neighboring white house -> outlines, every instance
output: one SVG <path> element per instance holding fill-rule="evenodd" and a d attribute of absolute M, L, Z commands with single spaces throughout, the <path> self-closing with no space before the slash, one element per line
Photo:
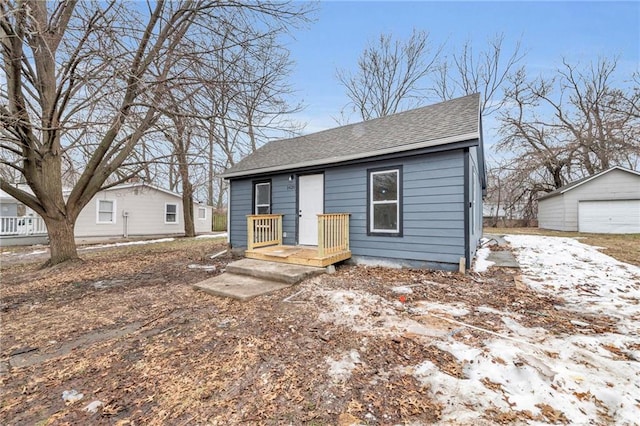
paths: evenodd
<path fill-rule="evenodd" d="M 540 228 L 568 231 L 573 231 L 597 233 L 640 233 L 640 172 L 616 166 L 595 175 L 574 182 L 545 195 L 538 200 L 538 220 Z"/>
<path fill-rule="evenodd" d="M 182 207 L 182 197 L 178 194 L 152 185 L 141 183 L 133 183 L 120 185 L 98 192 L 81 212 L 76 220 L 75 233 L 76 238 L 89 237 L 106 237 L 121 236 L 126 237 L 152 235 L 179 235 L 184 233 L 184 221 Z M 194 223 L 196 233 L 210 232 L 212 228 L 212 207 L 194 202 Z"/>
<path fill-rule="evenodd" d="M 115 186 L 97 193 L 80 213 L 76 221 L 75 238 L 102 237 L 125 237 L 179 235 L 184 234 L 184 222 L 181 195 L 146 183 L 132 183 Z M 20 204 L 3 192 L 2 205 L 2 222 L 18 223 L 29 215 L 36 220 L 42 220 L 37 216 L 18 212 Z M 212 207 L 204 204 L 194 203 L 194 223 L 196 233 L 203 233 L 212 231 Z M 19 232 L 2 232 L 3 236 L 19 234 Z"/>

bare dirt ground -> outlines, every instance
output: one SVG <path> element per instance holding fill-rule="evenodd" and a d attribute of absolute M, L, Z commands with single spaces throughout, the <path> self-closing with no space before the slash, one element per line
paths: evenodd
<path fill-rule="evenodd" d="M 438 392 L 398 366 L 417 364 L 427 359 L 448 376 L 462 378 L 464 365 L 450 353 L 429 343 L 428 333 L 446 335 L 482 346 L 488 332 L 501 330 L 500 316 L 490 309 L 474 310 L 477 305 L 517 314 L 521 325 L 541 328 L 553 334 L 580 333 L 573 324 L 588 321 L 594 333 L 610 332 L 612 323 L 606 317 L 594 318 L 556 308 L 564 302 L 532 291 L 519 282 L 517 270 L 495 268 L 482 275 L 340 266 L 334 275 L 323 275 L 278 293 L 243 302 L 215 297 L 192 289 L 191 285 L 221 272 L 231 257 L 208 258 L 225 247 L 219 240 L 179 240 L 169 243 L 87 252 L 81 262 L 39 270 L 40 260 L 9 261 L 3 255 L 0 312 L 2 322 L 0 383 L 2 390 L 0 424 L 312 424 L 428 424 L 440 419 L 444 404 L 432 396 Z M 322 292 L 340 289 L 345 307 L 363 291 L 389 304 L 394 312 L 373 309 L 357 312 L 357 325 L 326 318 L 331 308 Z M 532 420 L 562 423 L 567 419 L 550 407 L 542 405 L 540 414 L 492 409 L 479 413 L 479 419 L 492 424 Z M 455 317 L 445 313 L 438 316 L 421 315 L 411 309 L 425 299 L 432 303 L 464 303 L 468 310 Z M 384 323 L 389 316 L 423 326 L 414 328 Z M 63 392 L 74 390 L 84 395 L 78 402 L 62 400 Z M 187 267 L 191 264 L 216 265 L 214 272 Z M 412 287 L 413 292 L 399 295 L 392 286 Z M 95 412 L 86 411 L 88 403 L 98 401 Z M 462 329 L 457 322 L 479 327 Z M 486 387 L 500 386 L 487 381 Z M 385 332 L 367 333 L 377 328 Z"/>

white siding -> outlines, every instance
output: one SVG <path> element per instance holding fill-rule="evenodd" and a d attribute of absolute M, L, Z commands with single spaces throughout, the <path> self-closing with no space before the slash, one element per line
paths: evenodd
<path fill-rule="evenodd" d="M 539 228 L 557 230 L 567 230 L 565 224 L 565 214 L 564 197 L 561 195 L 541 200 L 540 199 L 538 207 L 538 224 Z"/>
<path fill-rule="evenodd" d="M 203 205 L 194 204 L 194 224 L 196 233 L 204 233 L 212 231 L 212 220 L 213 214 L 212 207 Z M 198 212 L 199 208 L 204 208 L 207 216 L 203 219 L 199 218 Z"/>
<path fill-rule="evenodd" d="M 614 169 L 602 175 L 578 186 L 558 196 L 539 201 L 538 226 L 542 228 L 570 231 L 578 231 L 578 201 L 615 200 L 621 200 L 640 199 L 640 176 L 636 174 L 617 169 Z"/>
<path fill-rule="evenodd" d="M 76 222 L 75 237 L 107 237 L 124 236 L 126 225 L 128 229 L 128 236 L 161 235 L 184 235 L 184 222 L 182 208 L 182 201 L 180 197 L 146 186 L 135 186 L 137 187 L 116 188 L 99 192 L 85 207 L 79 215 Z M 97 223 L 97 199 L 114 200 L 116 205 L 115 218 L 115 223 Z M 197 216 L 198 212 L 198 205 L 194 204 L 194 211 L 196 232 L 211 232 L 212 209 L 208 206 L 206 220 L 199 220 Z M 178 219 L 176 223 L 165 223 L 165 207 L 167 203 L 177 204 L 177 211 Z M 126 220 L 123 216 L 123 211 L 128 213 Z"/>

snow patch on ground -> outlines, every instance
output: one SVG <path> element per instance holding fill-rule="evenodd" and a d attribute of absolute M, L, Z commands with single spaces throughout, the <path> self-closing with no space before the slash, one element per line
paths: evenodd
<path fill-rule="evenodd" d="M 204 234 L 196 236 L 195 239 L 199 239 L 218 238 L 227 238 L 228 234 L 225 232 L 226 233 L 208 234 Z"/>
<path fill-rule="evenodd" d="M 461 303 L 437 303 L 430 301 L 417 301 L 404 305 L 364 291 L 338 290 L 316 290 L 315 294 L 326 301 L 330 307 L 320 316 L 322 320 L 351 327 L 354 331 L 384 338 L 409 332 L 426 347 L 433 345 L 453 355 L 462 369 L 462 378 L 451 376 L 427 358 L 415 365 L 391 367 L 393 371 L 411 374 L 424 385 L 431 398 L 442 403 L 443 409 L 440 424 L 473 424 L 483 420 L 483 411 L 490 410 L 501 412 L 527 411 L 532 418 L 531 425 L 555 421 L 544 415 L 556 415 L 572 424 L 608 424 L 635 425 L 640 417 L 640 408 L 637 398 L 640 393 L 640 307 L 640 268 L 619 262 L 588 246 L 571 239 L 533 236 L 506 236 L 515 249 L 523 272 L 523 282 L 535 291 L 562 297 L 567 301 L 566 309 L 603 315 L 616 320 L 619 333 L 590 333 L 587 322 L 576 334 L 557 335 L 537 327 L 527 327 L 518 321 L 522 316 L 486 306 L 478 306 L 474 311 L 500 315 L 502 323 L 495 335 L 487 332 L 484 339 L 467 339 L 472 328 L 464 325 L 464 318 L 457 318 L 456 333 L 447 333 L 442 322 L 430 321 L 429 317 L 445 315 L 464 317 L 470 309 Z M 353 351 L 337 360 L 328 360 L 331 376 L 338 379 L 350 373 L 356 364 Z"/>
<path fill-rule="evenodd" d="M 354 331 L 372 335 L 396 336 L 405 333 L 409 333 L 421 336 L 431 337 L 444 335 L 448 330 L 434 328 L 402 315 L 405 309 L 402 303 L 385 299 L 377 295 L 361 291 L 343 290 L 320 290 L 316 293 L 327 300 L 330 304 L 330 309 L 320 314 L 319 320 L 349 327 Z"/>
<path fill-rule="evenodd" d="M 137 241 L 123 242 L 113 243 L 109 244 L 95 245 L 79 248 L 79 250 L 90 250 L 106 248 L 127 246 L 153 244 L 157 243 L 170 242 L 176 240 L 173 238 L 161 238 L 163 239 L 147 240 Z"/>
<path fill-rule="evenodd" d="M 329 365 L 328 374 L 335 381 L 340 382 L 344 382 L 351 376 L 352 372 L 361 361 L 359 353 L 355 349 L 342 355 L 342 357 L 336 360 L 330 357 L 326 360 Z"/>
<path fill-rule="evenodd" d="M 571 310 L 609 316 L 617 319 L 619 330 L 624 333 L 640 334 L 640 309 L 638 303 L 640 299 L 640 267 L 621 262 L 600 252 L 593 247 L 569 238 L 521 235 L 508 235 L 504 238 L 512 245 L 523 273 L 523 282 L 536 291 L 561 297 L 567 302 L 565 308 Z"/>
<path fill-rule="evenodd" d="M 47 253 L 48 253 L 48 250 L 34 250 L 34 251 L 26 253 L 10 253 L 13 255 L 27 256 L 36 255 Z"/>
<path fill-rule="evenodd" d="M 489 247 L 484 247 L 477 250 L 476 253 L 475 261 L 473 265 L 473 272 L 484 272 L 490 267 L 496 263 L 488 260 L 487 259 L 491 251 Z"/>
<path fill-rule="evenodd" d="M 438 314 L 448 314 L 454 317 L 464 316 L 469 314 L 469 311 L 464 303 L 455 303 L 445 304 L 434 302 L 422 301 L 418 301 L 412 309 L 415 313 L 420 314 L 427 314 L 431 313 Z"/>
<path fill-rule="evenodd" d="M 397 294 L 411 294 L 413 293 L 413 289 L 411 287 L 407 286 L 396 286 L 391 288 L 391 291 Z"/>

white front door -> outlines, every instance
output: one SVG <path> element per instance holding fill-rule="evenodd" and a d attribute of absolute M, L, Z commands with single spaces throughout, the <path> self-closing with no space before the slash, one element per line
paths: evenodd
<path fill-rule="evenodd" d="M 317 214 L 323 214 L 324 196 L 324 178 L 323 174 L 316 174 L 314 175 L 305 175 L 299 177 L 299 234 L 298 243 L 301 245 L 317 245 L 318 241 Z"/>

